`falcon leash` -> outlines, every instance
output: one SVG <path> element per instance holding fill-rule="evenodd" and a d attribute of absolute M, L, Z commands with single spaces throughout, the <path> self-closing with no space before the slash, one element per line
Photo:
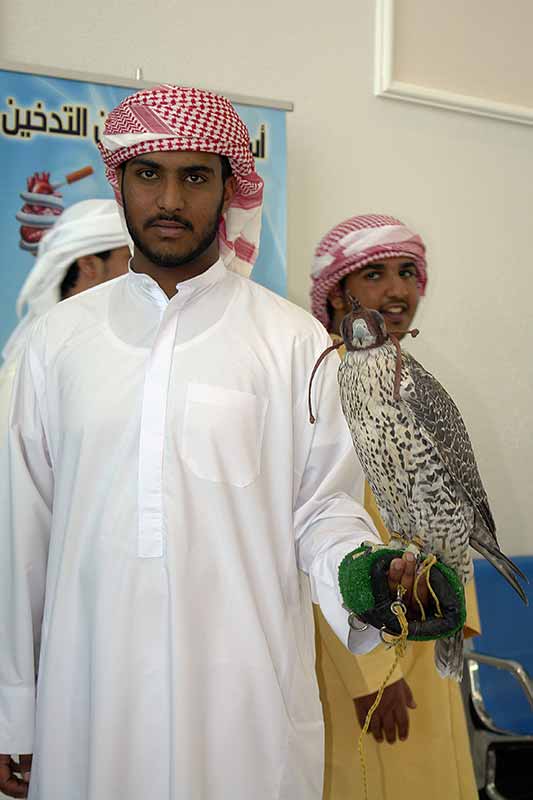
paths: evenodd
<path fill-rule="evenodd" d="M 406 614 L 406 608 L 402 601 L 405 590 L 400 584 L 398 587 L 398 599 L 391 604 L 391 611 L 397 616 L 401 631 L 399 635 L 391 638 L 387 645 L 395 647 L 395 657 L 392 665 L 382 682 L 378 690 L 376 698 L 374 702 L 367 713 L 364 725 L 358 739 L 358 750 L 362 774 L 363 792 L 364 800 L 368 800 L 369 796 L 368 791 L 368 773 L 364 747 L 364 738 L 368 732 L 372 717 L 382 699 L 384 691 L 401 658 L 405 655 L 407 645 L 408 625 Z"/>

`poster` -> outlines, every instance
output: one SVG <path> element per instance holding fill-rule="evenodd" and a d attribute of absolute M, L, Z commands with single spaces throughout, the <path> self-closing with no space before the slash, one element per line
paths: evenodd
<path fill-rule="evenodd" d="M 0 352 L 17 322 L 15 306 L 19 291 L 34 263 L 38 240 L 64 209 L 79 201 L 91 198 L 112 198 L 112 192 L 106 180 L 97 145 L 107 113 L 125 98 L 147 84 L 123 86 L 98 81 L 98 76 L 89 76 L 91 80 L 30 73 L 11 69 L 0 69 L 0 154 L 3 182 L 0 198 L 0 233 L 2 244 L 0 271 L 2 290 L 0 298 Z M 282 295 L 286 296 L 286 148 L 285 109 L 234 103 L 250 133 L 257 171 L 265 181 L 265 196 L 260 251 L 252 276 L 254 280 Z"/>

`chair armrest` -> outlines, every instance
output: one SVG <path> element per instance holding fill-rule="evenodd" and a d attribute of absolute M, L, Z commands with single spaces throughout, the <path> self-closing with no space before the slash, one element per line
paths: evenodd
<path fill-rule="evenodd" d="M 518 681 L 525 693 L 533 710 L 533 683 L 523 666 L 518 662 L 511 659 L 501 658 L 480 653 L 474 651 L 470 651 L 465 654 L 465 660 L 484 664 L 511 672 Z"/>

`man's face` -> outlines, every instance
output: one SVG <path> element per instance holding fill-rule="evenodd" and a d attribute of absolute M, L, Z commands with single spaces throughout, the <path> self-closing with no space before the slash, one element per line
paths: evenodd
<path fill-rule="evenodd" d="M 363 306 L 379 311 L 385 319 L 387 330 L 391 333 L 408 329 L 414 317 L 419 299 L 416 276 L 416 266 L 413 260 L 405 257 L 390 257 L 368 265 L 348 276 L 344 282 L 344 293 L 358 299 Z M 347 310 L 350 303 L 345 301 Z"/>
<path fill-rule="evenodd" d="M 122 190 L 125 217 L 130 234 L 137 248 L 151 263 L 160 267 L 174 268 L 195 261 L 212 245 L 216 238 L 221 215 L 229 204 L 233 193 L 233 178 L 229 179 L 223 184 L 221 159 L 217 154 L 186 152 L 159 152 L 143 154 L 126 162 L 122 177 Z"/>

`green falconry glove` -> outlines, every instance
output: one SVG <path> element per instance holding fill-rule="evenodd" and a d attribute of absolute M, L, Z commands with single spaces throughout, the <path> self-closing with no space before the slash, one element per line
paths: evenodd
<path fill-rule="evenodd" d="M 396 549 L 364 543 L 345 557 L 339 567 L 339 586 L 345 607 L 360 620 L 394 636 L 401 634 L 400 621 L 390 608 L 394 600 L 391 596 L 387 575 L 391 561 L 402 556 L 405 549 Z M 440 612 L 431 594 L 429 604 L 425 609 L 426 619 L 408 620 L 408 640 L 425 641 L 451 637 L 464 626 L 466 618 L 466 606 L 463 586 L 453 569 L 438 561 L 430 568 L 429 581 L 439 602 Z"/>

